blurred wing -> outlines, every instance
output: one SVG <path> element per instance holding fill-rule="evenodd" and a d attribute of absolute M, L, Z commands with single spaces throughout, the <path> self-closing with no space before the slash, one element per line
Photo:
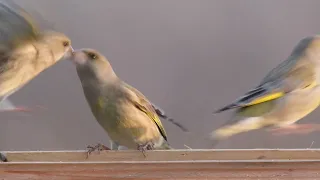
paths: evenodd
<path fill-rule="evenodd" d="M 10 69 L 19 68 L 18 66 L 25 64 L 19 61 L 23 60 L 24 62 L 28 60 L 25 58 L 33 58 L 34 52 L 30 53 L 26 51 L 22 51 L 19 53 L 13 53 L 19 46 L 23 45 L 29 41 L 36 38 L 37 34 L 37 30 L 34 23 L 33 23 L 31 18 L 28 13 L 21 8 L 16 4 L 11 1 L 10 2 L 1 0 L 0 3 L 0 43 L 1 41 L 0 48 L 0 74 L 6 72 Z M 25 48 L 28 50 L 33 51 L 33 49 Z M 19 57 L 25 57 L 22 59 Z M 28 56 L 24 55 L 28 54 Z M 5 79 L 1 79 L 2 81 Z"/>
<path fill-rule="evenodd" d="M 307 88 L 311 88 L 316 85 L 315 73 L 312 65 L 308 65 L 304 64 L 304 65 L 299 66 L 287 71 L 289 73 L 284 73 L 276 78 L 276 76 L 269 76 L 271 80 L 264 79 L 262 83 L 259 86 L 248 92 L 233 103 L 222 108 L 216 111 L 215 114 L 229 109 L 245 107 L 269 101 L 274 100 L 281 97 L 287 93 L 297 90 Z"/>
<path fill-rule="evenodd" d="M 8 2 L 0 1 L 0 35 L 1 33 L 0 40 L 1 44 L 0 49 L 4 49 L 9 50 L 14 48 L 20 45 L 25 41 L 36 38 L 37 33 L 38 34 L 36 26 L 31 17 L 27 12 L 16 4 L 10 1 L 10 3 Z"/>
<path fill-rule="evenodd" d="M 260 85 L 262 85 L 266 83 L 275 81 L 279 79 L 280 79 L 297 66 L 297 62 L 299 59 L 300 58 L 295 55 L 296 54 L 292 54 L 289 58 L 282 62 L 277 66 L 270 71 L 263 79 L 260 83 Z"/>
<path fill-rule="evenodd" d="M 125 87 L 130 92 L 129 94 L 129 98 L 135 107 L 137 108 L 148 116 L 157 126 L 161 134 L 164 138 L 166 141 L 167 139 L 167 135 L 165 130 L 154 108 L 150 102 L 149 102 L 145 96 L 136 89 L 127 84 L 123 83 Z"/>

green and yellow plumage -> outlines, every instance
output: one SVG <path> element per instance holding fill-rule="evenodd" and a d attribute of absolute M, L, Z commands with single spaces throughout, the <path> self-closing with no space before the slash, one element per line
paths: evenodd
<path fill-rule="evenodd" d="M 320 102 L 319 78 L 320 58 L 320 36 L 313 36 L 302 39 L 292 52 L 288 59 L 269 72 L 269 74 L 263 79 L 259 85 L 231 104 L 224 107 L 216 111 L 216 113 L 232 109 L 236 109 L 231 120 L 226 123 L 223 127 L 219 128 L 212 133 L 212 137 L 217 138 L 225 138 L 235 134 L 265 127 L 274 126 L 286 126 L 294 123 L 302 118 L 317 108 Z"/>
<path fill-rule="evenodd" d="M 138 90 L 127 84 L 126 85 L 126 86 L 128 89 L 136 94 L 139 100 L 138 102 L 136 101 L 132 103 L 136 105 L 137 109 L 138 108 L 150 117 L 150 118 L 157 126 L 161 134 L 164 138 L 166 141 L 167 139 L 167 135 L 165 130 L 158 116 L 155 111 L 150 102 L 148 102 L 146 97 L 140 92 Z"/>
<path fill-rule="evenodd" d="M 155 149 L 171 149 L 167 141 L 167 136 L 164 128 L 153 106 L 144 95 L 137 90 L 121 80 L 117 77 L 107 59 L 102 55 L 96 51 L 91 49 L 83 49 L 75 52 L 73 59 L 76 63 L 77 71 L 79 77 L 82 84 L 83 90 L 87 101 L 95 118 L 108 134 L 112 141 L 112 148 L 118 148 L 118 146 L 124 146 L 130 149 L 135 149 L 150 144 Z"/>

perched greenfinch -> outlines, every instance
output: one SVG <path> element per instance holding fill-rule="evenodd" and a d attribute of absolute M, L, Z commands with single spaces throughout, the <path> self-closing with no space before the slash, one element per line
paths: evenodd
<path fill-rule="evenodd" d="M 40 73 L 65 57 L 72 55 L 71 41 L 67 36 L 59 32 L 47 31 L 40 32 L 39 28 L 37 28 L 31 17 L 24 9 L 20 8 L 17 4 L 0 1 L 0 82 L 0 111 L 12 111 L 27 110 L 27 108 L 14 106 L 9 100 L 8 97 L 17 91 L 38 75 Z"/>
<path fill-rule="evenodd" d="M 109 62 L 103 55 L 95 50 L 89 49 L 82 49 L 78 50 L 75 50 L 72 58 L 71 59 L 76 65 L 76 70 L 82 85 L 84 94 L 94 116 L 107 133 L 112 141 L 111 148 L 113 150 L 119 149 L 119 146 L 124 146 L 130 149 L 137 149 L 142 151 L 156 149 L 169 149 L 171 148 L 167 141 L 167 134 L 153 106 L 143 94 L 123 81 L 116 75 Z"/>
<path fill-rule="evenodd" d="M 302 39 L 296 46 L 289 57 L 278 66 L 272 70 L 268 74 L 257 87 L 252 89 L 233 103 L 222 108 L 216 111 L 216 113 L 232 109 L 236 109 L 233 114 L 231 119 L 224 125 L 211 133 L 211 138 L 218 140 L 226 138 L 236 134 L 262 128 L 272 127 L 270 130 L 275 134 L 308 133 L 316 129 L 317 125 L 307 124 L 294 124 L 317 108 L 320 102 L 320 36 L 313 36 Z"/>

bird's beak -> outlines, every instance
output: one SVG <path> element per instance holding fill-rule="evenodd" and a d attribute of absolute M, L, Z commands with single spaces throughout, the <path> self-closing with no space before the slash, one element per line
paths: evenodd
<path fill-rule="evenodd" d="M 73 54 L 74 52 L 74 50 L 72 46 L 70 46 L 70 50 Z"/>
<path fill-rule="evenodd" d="M 86 64 L 87 60 L 85 53 L 83 53 L 81 49 L 77 49 L 73 51 L 73 56 L 69 59 L 71 60 L 77 65 L 81 65 L 79 66 Z"/>
<path fill-rule="evenodd" d="M 73 58 L 74 54 L 74 50 L 72 46 L 70 46 L 70 47 L 66 53 L 65 53 L 63 58 L 66 59 L 71 60 Z"/>

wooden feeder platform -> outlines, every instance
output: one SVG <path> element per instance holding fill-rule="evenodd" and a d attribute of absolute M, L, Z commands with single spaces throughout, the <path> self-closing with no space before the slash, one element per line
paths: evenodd
<path fill-rule="evenodd" d="M 145 152 L 146 158 L 140 151 L 110 151 L 94 152 L 87 157 L 86 151 L 13 151 L 3 152 L 6 156 L 9 162 L 0 163 L 0 179 L 3 180 L 76 180 L 100 180 L 104 179 L 109 180 L 131 180 L 135 179 L 140 180 L 219 180 L 251 180 L 261 179 L 276 180 L 287 180 L 320 179 L 320 149 L 237 149 L 201 150 L 194 149 L 190 150 L 150 151 Z"/>

